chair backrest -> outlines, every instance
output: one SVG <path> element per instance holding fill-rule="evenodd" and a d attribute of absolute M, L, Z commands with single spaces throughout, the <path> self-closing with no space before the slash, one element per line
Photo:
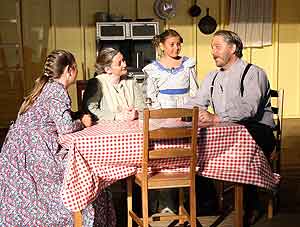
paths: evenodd
<path fill-rule="evenodd" d="M 81 111 L 82 109 L 83 95 L 87 85 L 88 81 L 89 80 L 78 80 L 76 81 L 77 97 L 78 111 Z"/>
<path fill-rule="evenodd" d="M 143 159 L 142 168 L 143 174 L 147 174 L 148 170 L 148 164 L 149 160 L 153 159 L 183 157 L 190 158 L 190 173 L 195 172 L 197 156 L 197 142 L 198 120 L 198 107 L 194 107 L 193 109 L 177 108 L 150 110 L 147 107 L 144 111 L 144 144 Z M 156 149 L 151 146 L 151 141 L 156 141 L 170 139 L 181 139 L 183 138 L 190 139 L 190 147 L 187 148 L 179 147 L 164 148 Z M 176 118 L 180 119 L 184 117 L 193 119 L 192 120 L 191 124 L 183 126 L 177 125 L 175 122 Z M 158 128 L 152 129 L 154 124 L 157 119 L 162 119 L 166 120 L 165 123 L 161 120 Z M 173 118 L 173 124 L 171 123 L 168 124 L 167 121 Z"/>
<path fill-rule="evenodd" d="M 275 150 L 279 156 L 281 151 L 282 135 L 282 131 L 283 111 L 284 91 L 284 89 L 280 89 L 278 90 L 271 90 L 272 108 L 273 113 L 274 115 L 275 127 L 274 132 L 276 140 L 276 143 Z M 276 158 L 279 159 L 274 163 L 273 161 L 273 169 L 274 171 L 279 173 L 280 171 L 280 157 Z"/>

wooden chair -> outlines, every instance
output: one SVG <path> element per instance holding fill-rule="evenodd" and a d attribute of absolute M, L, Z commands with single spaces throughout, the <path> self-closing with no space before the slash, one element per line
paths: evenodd
<path fill-rule="evenodd" d="M 193 109 L 186 109 L 176 108 L 152 110 L 146 109 L 144 111 L 144 139 L 142 167 L 142 171 L 137 173 L 134 177 L 128 179 L 128 216 L 128 226 L 131 226 L 131 217 L 139 226 L 148 227 L 150 223 L 158 220 L 162 221 L 169 220 L 179 220 L 179 224 L 182 224 L 188 220 L 192 227 L 196 227 L 196 202 L 195 181 L 197 154 L 197 141 L 198 119 L 198 108 L 194 107 Z M 179 210 L 178 214 L 171 215 L 167 215 L 160 214 L 159 217 L 148 217 L 148 191 L 155 189 L 163 189 L 165 188 L 179 188 Z M 150 162 L 156 159 L 172 158 L 173 157 L 186 158 L 190 160 L 189 172 L 165 172 L 149 173 L 148 168 Z M 182 117 L 192 117 L 192 123 L 191 127 L 161 127 L 157 129 L 151 130 L 149 120 L 154 119 L 181 118 Z M 190 139 L 190 147 L 186 148 L 178 147 L 154 149 L 151 146 L 151 141 L 156 141 L 168 139 L 183 139 L 181 138 Z M 142 219 L 132 210 L 132 183 L 133 178 L 135 183 L 141 188 L 142 196 Z M 184 198 L 183 193 L 183 188 L 189 188 L 189 200 L 190 204 L 189 213 L 184 209 L 183 202 Z"/>
<path fill-rule="evenodd" d="M 275 123 L 274 133 L 276 141 L 276 143 L 275 148 L 272 154 L 272 157 L 270 161 L 271 166 L 274 172 L 279 174 L 280 172 L 280 158 L 282 139 L 282 128 L 283 112 L 284 90 L 285 89 L 281 89 L 277 90 L 271 90 L 272 111 L 273 111 Z M 278 208 L 279 196 L 278 190 L 277 192 L 271 194 L 273 195 L 268 199 L 268 203 L 267 216 L 270 220 L 271 219 Z"/>
<path fill-rule="evenodd" d="M 83 95 L 87 85 L 88 81 L 89 80 L 78 80 L 76 81 L 77 97 L 78 111 L 81 111 L 82 109 Z"/>

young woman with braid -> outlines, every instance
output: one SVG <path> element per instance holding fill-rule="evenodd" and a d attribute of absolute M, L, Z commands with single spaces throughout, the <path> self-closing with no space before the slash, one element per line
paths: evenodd
<path fill-rule="evenodd" d="M 90 115 L 83 115 L 79 120 L 73 120 L 71 116 L 71 102 L 67 90 L 69 86 L 75 82 L 78 73 L 74 56 L 69 52 L 62 50 L 54 50 L 47 57 L 44 66 L 43 73 L 36 81 L 34 88 L 30 95 L 26 97 L 19 111 L 17 119 L 10 127 L 0 154 L 0 226 L 73 226 L 72 213 L 64 207 L 61 197 L 61 192 L 66 162 L 66 153 L 63 153 L 57 141 L 59 134 L 64 134 L 73 132 L 91 126 L 92 122 Z M 84 226 L 93 226 L 93 208 L 91 206 L 84 211 Z"/>

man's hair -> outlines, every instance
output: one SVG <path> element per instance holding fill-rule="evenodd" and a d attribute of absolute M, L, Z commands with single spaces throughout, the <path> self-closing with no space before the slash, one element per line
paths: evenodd
<path fill-rule="evenodd" d="M 243 44 L 240 37 L 234 32 L 227 30 L 219 30 L 212 36 L 222 36 L 224 40 L 227 44 L 234 44 L 236 45 L 236 49 L 234 54 L 239 58 L 242 58 L 243 54 L 242 52 L 243 48 Z"/>

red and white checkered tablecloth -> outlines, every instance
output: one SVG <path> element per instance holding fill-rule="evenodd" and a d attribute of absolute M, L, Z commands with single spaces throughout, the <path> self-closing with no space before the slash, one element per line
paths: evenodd
<path fill-rule="evenodd" d="M 126 121 L 101 121 L 96 125 L 81 131 L 66 135 L 61 136 L 59 140 L 64 149 L 68 150 L 68 168 L 65 176 L 62 195 L 65 206 L 72 211 L 77 211 L 81 210 L 94 200 L 98 191 L 108 186 L 118 180 L 123 179 L 137 172 L 142 160 L 143 140 L 143 133 L 140 121 L 124 122 Z M 233 182 L 256 185 L 265 188 L 270 189 L 276 186 L 279 181 L 279 176 L 272 173 L 271 169 L 264 155 L 244 126 L 231 123 L 223 123 L 215 126 L 204 128 L 199 127 L 198 144 L 198 162 L 199 174 L 206 177 Z M 182 159 L 164 161 L 159 160 L 152 166 L 165 169 L 166 167 L 184 170 L 186 165 L 186 160 Z M 184 140 L 173 141 L 169 140 L 162 144 L 153 144 L 153 146 L 175 146 L 184 145 Z"/>

